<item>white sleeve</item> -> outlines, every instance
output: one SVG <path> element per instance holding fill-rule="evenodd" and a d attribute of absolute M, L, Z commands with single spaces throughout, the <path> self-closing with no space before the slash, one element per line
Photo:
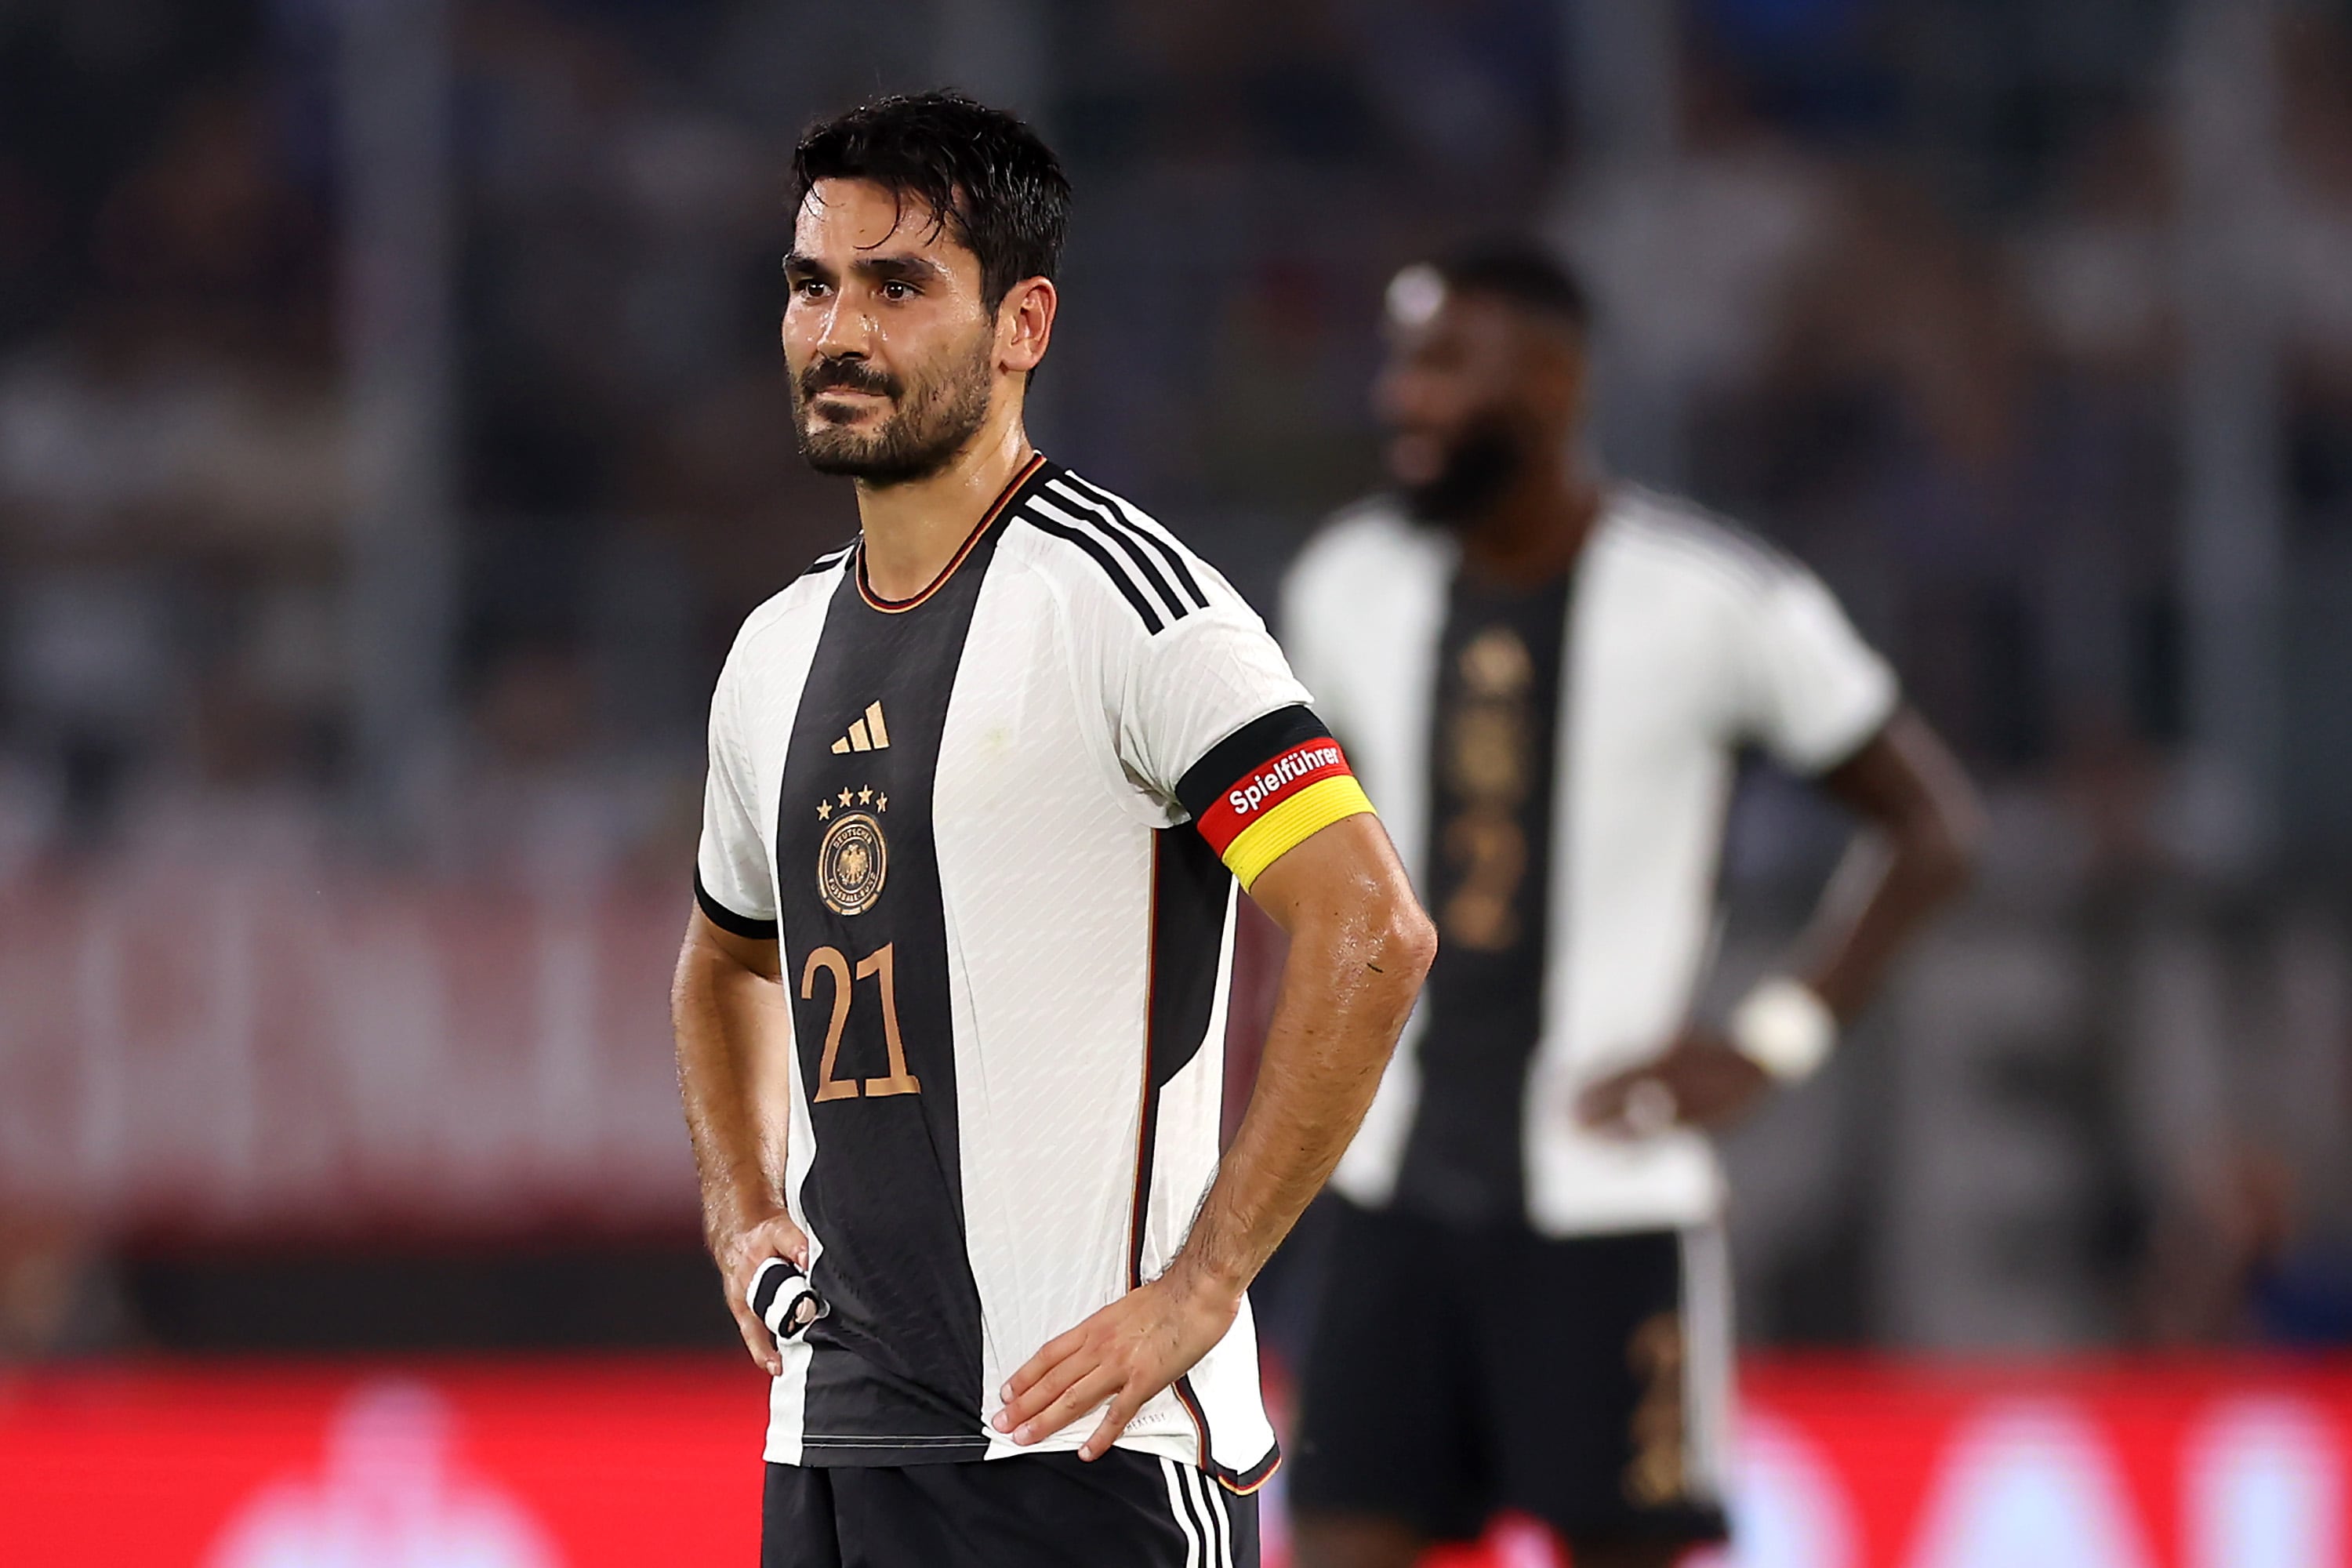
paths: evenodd
<path fill-rule="evenodd" d="M 1310 700 L 1278 646 L 1258 616 L 1239 597 L 1213 594 L 1209 608 L 1186 616 L 1156 635 L 1135 628 L 1118 704 L 1118 753 L 1124 767 L 1155 794 L 1175 803 L 1186 774 L 1220 743 L 1262 717 Z"/>
<path fill-rule="evenodd" d="M 1141 587 L 1116 573 L 1079 572 L 1066 600 L 1079 689 L 1101 705 L 1109 752 L 1099 757 L 1123 780 L 1123 805 L 1158 828 L 1189 821 L 1244 890 L 1274 862 L 1327 826 L 1372 809 L 1280 648 L 1249 604 L 1206 563 L 1160 536 L 1176 584 L 1155 583 L 1169 616 L 1154 614 Z"/>
<path fill-rule="evenodd" d="M 697 858 L 696 889 L 698 903 L 713 923 L 736 934 L 759 940 L 776 936 L 777 908 L 767 847 L 754 806 L 760 795 L 740 727 L 737 658 L 731 653 L 712 698 L 709 731 L 709 761 L 701 836 Z"/>
<path fill-rule="evenodd" d="M 1885 727 L 1899 699 L 1898 684 L 1890 665 L 1864 641 L 1825 585 L 1810 573 L 1792 563 L 1774 572 L 1750 602 L 1740 658 L 1745 738 L 1759 742 L 1790 771 L 1811 776 L 1843 762 Z"/>
<path fill-rule="evenodd" d="M 1131 668 L 1120 731 L 1122 767 L 1191 822 L 1245 892 L 1281 857 L 1328 826 L 1373 809 L 1331 735 L 1263 624 L 1237 599 L 1183 618 L 1161 636 L 1147 638 Z"/>

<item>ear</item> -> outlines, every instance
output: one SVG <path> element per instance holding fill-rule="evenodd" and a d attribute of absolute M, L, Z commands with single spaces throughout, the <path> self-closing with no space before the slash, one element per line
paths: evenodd
<path fill-rule="evenodd" d="M 1049 279 L 1036 276 L 1015 284 L 1007 292 L 998 310 L 997 340 L 998 370 L 1010 374 L 1024 374 L 1035 369 L 1048 350 L 1058 301 L 1056 288 Z"/>

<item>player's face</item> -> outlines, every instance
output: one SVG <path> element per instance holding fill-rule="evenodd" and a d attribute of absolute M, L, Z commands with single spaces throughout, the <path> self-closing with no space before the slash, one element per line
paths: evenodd
<path fill-rule="evenodd" d="M 801 447 L 814 468 L 885 486 L 925 478 L 943 468 L 986 422 L 997 383 L 996 316 L 983 302 L 979 259 L 926 210 L 868 181 L 828 180 L 817 182 L 797 216 L 793 247 L 784 264 L 788 293 L 781 334 Z"/>
<path fill-rule="evenodd" d="M 1390 435 L 1383 453 L 1389 475 L 1418 513 L 1433 521 L 1453 523 L 1473 521 L 1501 497 L 1546 444 L 1565 438 L 1574 395 L 1562 389 L 1573 377 L 1572 353 L 1558 333 L 1499 299 L 1449 292 L 1428 268 L 1411 268 L 1391 287 L 1387 321 L 1388 354 L 1373 393 L 1376 408 Z"/>

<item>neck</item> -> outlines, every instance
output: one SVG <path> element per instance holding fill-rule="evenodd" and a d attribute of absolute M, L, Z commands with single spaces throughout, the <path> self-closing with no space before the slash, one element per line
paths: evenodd
<path fill-rule="evenodd" d="M 860 481 L 856 488 L 866 581 L 874 593 L 887 600 L 916 597 L 938 579 L 1013 479 L 1033 456 L 1016 398 L 1002 398 L 987 422 L 940 470 L 925 478 L 880 488 Z"/>
<path fill-rule="evenodd" d="M 1461 531 L 1464 564 L 1477 578 L 1509 586 L 1531 586 L 1549 582 L 1570 570 L 1591 531 L 1601 508 L 1601 487 L 1573 457 L 1564 452 L 1557 460 L 1533 465 L 1496 504 Z"/>

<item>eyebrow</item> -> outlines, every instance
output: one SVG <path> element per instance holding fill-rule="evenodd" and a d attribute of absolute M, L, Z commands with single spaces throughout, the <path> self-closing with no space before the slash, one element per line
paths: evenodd
<path fill-rule="evenodd" d="M 851 264 L 851 272 L 873 281 L 921 281 L 951 276 L 946 267 L 936 260 L 917 255 L 901 253 L 894 255 L 861 257 Z M 786 275 L 832 277 L 834 269 L 824 262 L 796 251 L 786 253 L 782 265 Z"/>

